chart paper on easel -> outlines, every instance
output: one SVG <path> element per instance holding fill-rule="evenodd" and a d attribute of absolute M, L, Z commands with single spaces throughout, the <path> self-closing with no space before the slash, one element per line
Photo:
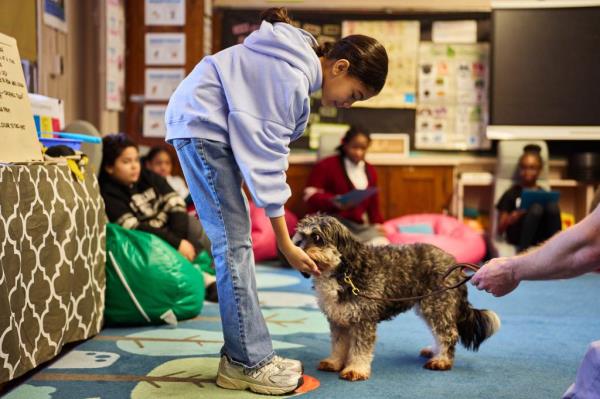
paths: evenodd
<path fill-rule="evenodd" d="M 41 145 L 38 140 L 22 68 L 16 40 L 11 37 L 0 33 L 0 143 L 0 163 L 42 161 Z"/>

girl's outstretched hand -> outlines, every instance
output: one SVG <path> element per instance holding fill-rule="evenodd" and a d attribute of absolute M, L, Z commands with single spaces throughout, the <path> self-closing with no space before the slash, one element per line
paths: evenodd
<path fill-rule="evenodd" d="M 291 266 L 302 273 L 311 274 L 309 275 L 318 276 L 321 274 L 315 262 L 299 247 L 295 245 L 291 244 L 288 248 L 281 248 L 282 252 Z"/>

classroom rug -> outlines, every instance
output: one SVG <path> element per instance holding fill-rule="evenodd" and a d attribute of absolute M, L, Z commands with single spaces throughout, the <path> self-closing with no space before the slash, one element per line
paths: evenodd
<path fill-rule="evenodd" d="M 340 379 L 336 373 L 317 371 L 318 361 L 328 355 L 330 347 L 327 321 L 317 307 L 311 283 L 294 270 L 260 264 L 257 268 L 257 283 L 264 316 L 268 324 L 276 351 L 283 356 L 299 359 L 304 362 L 306 384 L 293 397 L 312 398 L 405 398 L 450 399 L 508 398 L 512 399 L 559 398 L 573 381 L 579 364 L 589 343 L 600 338 L 600 307 L 598 301 L 599 274 L 590 274 L 571 280 L 523 283 L 510 295 L 498 299 L 469 287 L 470 302 L 476 307 L 494 309 L 502 320 L 502 328 L 475 353 L 458 346 L 452 371 L 438 372 L 422 369 L 425 359 L 419 357 L 419 349 L 432 343 L 426 326 L 412 311 L 380 324 L 371 379 L 353 383 Z M 74 346 L 59 357 L 29 374 L 2 397 L 9 399 L 47 399 L 66 398 L 89 399 L 144 398 L 250 398 L 265 397 L 251 393 L 220 389 L 215 384 L 220 348 L 223 341 L 217 304 L 206 303 L 202 313 L 193 319 L 181 321 L 175 329 L 166 325 L 130 328 L 105 328 L 98 336 Z"/>

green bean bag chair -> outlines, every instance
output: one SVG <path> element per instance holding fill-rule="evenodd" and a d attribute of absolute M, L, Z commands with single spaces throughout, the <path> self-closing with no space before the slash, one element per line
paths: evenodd
<path fill-rule="evenodd" d="M 105 322 L 109 325 L 138 325 L 167 323 L 176 325 L 177 321 L 197 316 L 202 310 L 205 293 L 203 270 L 215 274 L 210 267 L 211 257 L 203 251 L 192 264 L 165 241 L 155 235 L 141 231 L 125 229 L 118 225 L 109 222 L 106 233 L 107 260 L 106 265 L 106 287 Z"/>

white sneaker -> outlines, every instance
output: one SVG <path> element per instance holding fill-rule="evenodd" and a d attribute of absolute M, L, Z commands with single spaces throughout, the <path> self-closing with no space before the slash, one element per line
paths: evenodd
<path fill-rule="evenodd" d="M 219 366 L 216 384 L 224 389 L 242 390 L 249 389 L 254 392 L 262 394 L 275 395 L 281 395 L 293 392 L 297 388 L 302 385 L 303 380 L 300 374 L 285 367 L 282 364 L 272 361 L 257 369 L 247 372 L 243 366 L 230 363 L 226 356 L 222 356 Z"/>
<path fill-rule="evenodd" d="M 286 369 L 291 370 L 300 374 L 303 374 L 304 370 L 304 368 L 302 362 L 298 360 L 286 358 L 276 355 L 273 357 L 273 361 L 281 365 L 286 368 Z"/>

